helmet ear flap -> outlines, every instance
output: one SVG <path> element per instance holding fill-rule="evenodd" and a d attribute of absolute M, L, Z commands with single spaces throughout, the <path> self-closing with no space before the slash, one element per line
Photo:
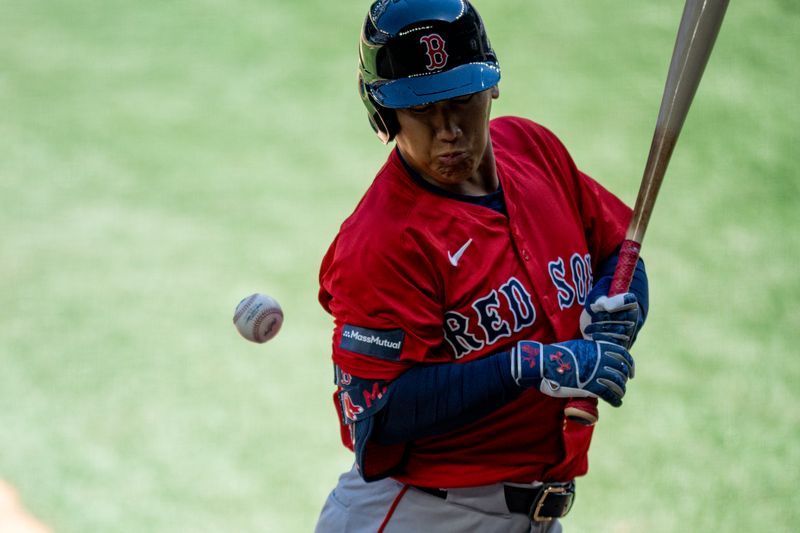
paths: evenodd
<path fill-rule="evenodd" d="M 395 136 L 400 127 L 394 110 L 383 107 L 376 102 L 368 90 L 360 72 L 358 78 L 358 87 L 359 93 L 368 113 L 368 118 L 371 126 L 374 131 L 383 144 L 388 144 Z"/>

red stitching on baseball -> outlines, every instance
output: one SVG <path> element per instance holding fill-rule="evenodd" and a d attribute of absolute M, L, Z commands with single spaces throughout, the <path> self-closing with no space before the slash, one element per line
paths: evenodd
<path fill-rule="evenodd" d="M 233 320 L 235 324 L 239 319 L 251 306 L 253 302 L 256 298 L 258 294 L 253 294 L 246 299 L 242 302 L 240 307 L 235 314 Z"/>
<path fill-rule="evenodd" d="M 252 331 L 253 337 L 258 340 L 260 338 L 258 334 L 260 324 L 269 316 L 276 315 L 282 318 L 282 313 L 276 310 L 272 310 L 267 312 L 260 315 L 259 316 L 254 323 Z"/>

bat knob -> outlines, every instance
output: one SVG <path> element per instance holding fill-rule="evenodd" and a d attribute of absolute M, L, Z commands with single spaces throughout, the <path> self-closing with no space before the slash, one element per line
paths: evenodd
<path fill-rule="evenodd" d="M 592 399 L 571 399 L 564 410 L 565 417 L 569 420 L 587 426 L 593 426 L 597 421 L 599 417 L 597 406 L 597 401 Z"/>

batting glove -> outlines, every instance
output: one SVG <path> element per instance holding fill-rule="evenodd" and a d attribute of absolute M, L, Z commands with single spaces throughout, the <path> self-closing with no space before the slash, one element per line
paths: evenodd
<path fill-rule="evenodd" d="M 612 297 L 607 296 L 610 285 L 610 278 L 603 278 L 589 293 L 585 307 L 580 318 L 580 325 L 582 334 L 585 340 L 603 341 L 617 344 L 629 350 L 644 322 L 644 318 L 637 296 L 630 292 L 616 295 Z"/>
<path fill-rule="evenodd" d="M 634 362 L 630 354 L 622 347 L 614 343 L 579 340 L 572 340 L 554 344 L 544 344 L 534 341 L 520 341 L 511 352 L 511 373 L 518 386 L 525 387 L 537 387 L 542 393 L 555 397 L 598 397 L 616 407 L 620 406 L 625 392 L 627 379 L 634 376 Z"/>

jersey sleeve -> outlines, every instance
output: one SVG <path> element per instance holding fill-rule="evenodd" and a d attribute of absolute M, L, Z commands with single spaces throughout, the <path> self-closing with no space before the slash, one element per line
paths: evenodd
<path fill-rule="evenodd" d="M 580 192 L 578 197 L 587 240 L 593 258 L 598 262 L 611 256 L 619 247 L 624 239 L 627 228 L 630 221 L 632 212 L 630 208 L 596 181 L 582 172 L 578 171 L 577 185 Z"/>
<path fill-rule="evenodd" d="M 538 125 L 543 139 L 554 160 L 558 165 L 565 180 L 565 185 L 570 189 L 583 225 L 586 240 L 595 268 L 606 258 L 613 254 L 623 241 L 633 211 L 616 196 L 591 177 L 579 170 L 563 143 L 550 130 Z"/>
<path fill-rule="evenodd" d="M 362 227 L 349 228 L 339 235 L 324 258 L 321 270 L 319 299 L 322 305 L 334 318 L 332 349 L 334 363 L 347 372 L 362 378 L 392 380 L 415 363 L 447 361 L 447 356 L 443 353 L 437 357 L 443 338 L 441 319 L 443 312 L 437 296 L 439 291 L 434 270 L 412 237 L 403 232 L 392 235 L 392 227 L 378 235 L 369 232 L 375 228 L 362 224 Z"/>

